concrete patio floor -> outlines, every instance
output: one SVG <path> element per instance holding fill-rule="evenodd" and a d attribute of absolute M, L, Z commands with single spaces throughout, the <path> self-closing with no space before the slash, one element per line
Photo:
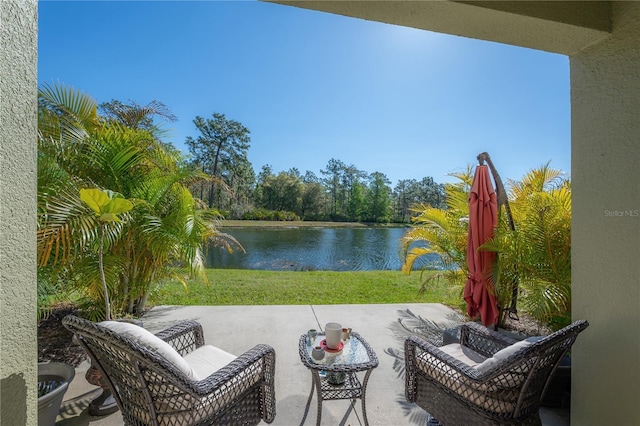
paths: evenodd
<path fill-rule="evenodd" d="M 206 344 L 211 344 L 238 355 L 259 343 L 266 343 L 274 347 L 276 352 L 276 417 L 273 425 L 293 426 L 301 423 L 311 388 L 311 374 L 301 362 L 297 349 L 300 335 L 310 328 L 323 329 L 327 322 L 334 321 L 351 328 L 367 340 L 378 356 L 379 365 L 370 376 L 366 398 L 367 417 L 371 425 L 409 425 L 426 423 L 425 412 L 404 400 L 404 380 L 393 367 L 395 359 L 389 352 L 402 349 L 404 337 L 398 331 L 397 323 L 403 311 L 409 310 L 418 316 L 436 322 L 447 323 L 456 312 L 440 304 L 383 304 L 377 305 L 311 305 L 253 306 L 156 306 L 142 318 L 145 328 L 155 333 L 185 319 L 196 320 L 202 324 Z M 76 369 L 76 374 L 66 394 L 56 426 L 122 426 L 122 418 L 119 412 L 103 417 L 91 417 L 87 412 L 88 403 L 100 393 L 100 389 L 88 383 L 84 376 L 89 364 L 85 362 Z M 322 416 L 322 425 L 363 425 L 360 400 L 353 409 L 348 401 L 324 401 Z M 543 426 L 569 426 L 568 411 L 543 409 L 541 415 Z M 316 423 L 317 400 L 315 393 L 304 424 L 311 425 Z"/>

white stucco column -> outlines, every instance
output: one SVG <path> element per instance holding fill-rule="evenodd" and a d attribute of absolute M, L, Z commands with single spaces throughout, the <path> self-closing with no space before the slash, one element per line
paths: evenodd
<path fill-rule="evenodd" d="M 37 73 L 37 0 L 0 0 L 0 285 L 0 425 L 37 425 L 37 336 L 36 309 L 36 219 Z"/>
<path fill-rule="evenodd" d="M 640 425 L 640 2 L 615 2 L 612 6 L 612 35 L 604 41 L 588 48 L 570 57 L 571 71 L 573 222 L 572 231 L 572 275 L 573 317 L 587 319 L 591 325 L 577 340 L 574 350 L 571 423 L 575 425 Z"/>

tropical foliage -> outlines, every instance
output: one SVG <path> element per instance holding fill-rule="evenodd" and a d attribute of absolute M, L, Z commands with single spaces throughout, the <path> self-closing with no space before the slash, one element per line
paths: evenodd
<path fill-rule="evenodd" d="M 557 330 L 570 322 L 571 308 L 571 183 L 561 171 L 553 169 L 547 164 L 529 172 L 519 181 L 508 181 L 508 198 L 515 225 L 515 231 L 509 226 L 506 216 L 502 210 L 494 238 L 483 245 L 480 249 L 498 252 L 498 261 L 493 274 L 501 315 L 498 325 L 504 325 L 515 287 L 519 307 L 539 321 Z M 417 206 L 414 220 L 415 226 L 404 235 L 405 257 L 403 271 L 408 274 L 417 258 L 430 253 L 440 254 L 442 274 L 461 295 L 467 276 L 466 254 L 468 226 L 468 195 L 472 180 L 471 167 L 466 173 L 455 175 L 461 182 L 446 186 L 447 209 L 439 209 L 428 206 Z"/>
<path fill-rule="evenodd" d="M 232 237 L 219 232 L 216 226 L 219 215 L 216 211 L 205 208 L 189 191 L 189 186 L 211 178 L 200 171 L 187 168 L 179 155 L 156 138 L 156 133 L 138 126 L 130 127 L 122 119 L 100 116 L 95 101 L 86 94 L 62 85 L 44 86 L 39 91 L 38 190 L 38 263 L 46 283 L 53 283 L 84 298 L 87 310 L 96 318 L 105 318 L 97 247 L 104 245 L 104 274 L 112 307 L 117 314 L 141 313 L 154 283 L 172 273 L 170 266 L 180 266 L 190 274 L 201 274 L 203 270 L 203 244 L 212 241 L 231 249 L 236 243 Z M 122 214 L 123 221 L 102 221 L 80 197 L 80 190 L 89 188 L 117 192 L 133 204 L 133 209 Z M 144 116 L 153 116 L 153 103 L 144 107 Z M 133 116 L 136 104 L 126 111 Z M 143 119 L 136 122 L 150 123 Z"/>
<path fill-rule="evenodd" d="M 499 258 L 498 267 L 494 274 L 498 281 L 508 288 L 508 283 L 517 282 L 519 289 L 519 304 L 532 316 L 555 330 L 568 325 L 571 320 L 571 186 L 569 181 L 560 170 L 553 169 L 547 164 L 529 172 L 518 182 L 511 182 L 509 194 L 511 208 L 516 229 L 512 232 L 504 222 L 500 224 L 494 239 L 483 246 L 485 250 L 497 251 Z"/>
<path fill-rule="evenodd" d="M 133 205 L 130 201 L 124 199 L 121 195 L 108 190 L 103 191 L 98 189 L 80 189 L 80 199 L 91 208 L 99 221 L 101 230 L 98 256 L 100 276 L 102 285 L 105 307 L 105 320 L 111 320 L 111 316 L 110 299 L 104 271 L 104 237 L 107 224 L 115 222 L 122 222 L 118 215 L 126 212 L 132 209 Z"/>
<path fill-rule="evenodd" d="M 416 214 L 412 219 L 414 226 L 406 232 L 403 238 L 404 258 L 402 270 L 405 274 L 409 274 L 413 269 L 413 265 L 418 258 L 432 254 L 438 254 L 437 263 L 428 267 L 441 271 L 435 275 L 429 275 L 427 279 L 423 281 L 422 292 L 433 280 L 442 279 L 450 283 L 450 290 L 459 294 L 459 299 L 463 304 L 462 293 L 468 274 L 466 259 L 468 226 L 468 195 L 473 179 L 472 170 L 469 166 L 465 172 L 453 174 L 460 182 L 445 185 L 445 198 L 447 208 L 439 208 L 421 204 L 416 205 L 411 209 Z"/>

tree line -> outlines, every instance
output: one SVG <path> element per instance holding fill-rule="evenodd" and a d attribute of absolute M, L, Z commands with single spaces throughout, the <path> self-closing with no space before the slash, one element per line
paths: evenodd
<path fill-rule="evenodd" d="M 209 175 L 211 179 L 191 186 L 192 193 L 211 208 L 217 208 L 228 219 L 310 220 L 372 222 L 377 223 L 399 222 L 404 224 L 410 220 L 412 205 L 430 205 L 437 208 L 445 208 L 445 189 L 443 184 L 436 183 L 431 176 L 420 180 L 410 179 L 401 180 L 392 188 L 391 183 L 385 174 L 379 171 L 370 173 L 334 158 L 330 159 L 324 169 L 320 170 L 320 176 L 308 170 L 303 174 L 295 166 L 287 171 L 275 172 L 270 164 L 264 165 L 257 176 L 247 156 L 251 141 L 249 128 L 219 113 L 213 113 L 211 118 L 196 117 L 193 121 L 200 134 L 196 138 L 188 137 L 186 141 L 190 156 L 188 161 L 191 166 Z"/>

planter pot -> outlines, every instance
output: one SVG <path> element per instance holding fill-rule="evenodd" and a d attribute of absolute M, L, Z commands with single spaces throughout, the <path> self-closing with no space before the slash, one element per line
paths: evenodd
<path fill-rule="evenodd" d="M 38 363 L 38 395 L 42 394 L 38 399 L 38 426 L 54 426 L 58 414 L 65 394 L 68 388 L 69 384 L 73 379 L 75 374 L 75 369 L 71 366 L 67 364 L 58 362 L 51 362 L 47 363 Z"/>
<path fill-rule="evenodd" d="M 335 386 L 339 386 L 344 384 L 346 380 L 346 373 L 342 372 L 327 372 L 326 379 L 327 377 L 327 382 L 331 385 Z"/>

